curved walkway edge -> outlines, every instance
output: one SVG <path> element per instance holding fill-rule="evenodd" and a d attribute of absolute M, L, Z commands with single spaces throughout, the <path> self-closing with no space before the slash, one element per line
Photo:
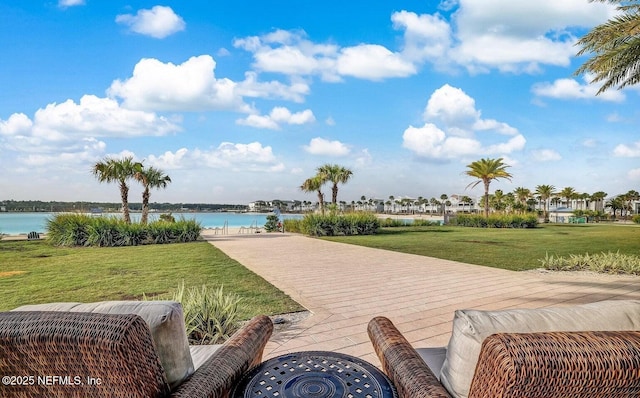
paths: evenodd
<path fill-rule="evenodd" d="M 326 241 L 294 234 L 210 235 L 204 234 L 205 239 L 228 255 L 268 281 L 312 312 L 311 316 L 274 335 L 265 349 L 265 359 L 289 352 L 311 350 L 327 350 L 347 353 L 379 365 L 366 331 L 369 320 L 378 315 L 388 316 L 415 347 L 442 346 L 448 342 L 453 314 L 456 309 L 470 308 L 481 309 L 534 308 L 591 302 L 609 299 L 640 299 L 640 278 L 629 276 L 596 275 L 583 273 L 516 272 L 421 256 Z"/>

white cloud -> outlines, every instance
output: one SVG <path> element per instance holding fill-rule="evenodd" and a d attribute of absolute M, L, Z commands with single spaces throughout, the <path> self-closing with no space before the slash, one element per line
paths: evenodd
<path fill-rule="evenodd" d="M 596 96 L 599 86 L 587 83 L 582 85 L 574 79 L 565 78 L 556 80 L 552 83 L 545 82 L 534 85 L 532 89 L 533 93 L 538 96 L 562 99 L 593 99 L 605 101 L 620 102 L 624 100 L 625 96 L 621 91 L 613 90 L 609 90 L 597 96 Z M 585 77 L 585 80 L 590 80 L 590 77 Z"/>
<path fill-rule="evenodd" d="M 416 62 L 422 62 L 430 60 L 437 64 L 446 57 L 449 50 L 452 44 L 452 34 L 451 27 L 447 21 L 437 14 L 433 15 L 425 14 L 419 15 L 415 13 L 406 11 L 392 13 L 391 19 L 396 30 L 404 29 L 404 47 L 402 50 L 402 56 L 408 60 Z"/>
<path fill-rule="evenodd" d="M 193 57 L 181 64 L 165 63 L 153 58 L 139 60 L 134 69 L 132 77 L 124 81 L 118 80 L 114 81 L 108 91 L 109 96 L 122 98 L 124 106 L 134 109 L 155 110 L 192 111 L 214 109 L 229 109 L 250 112 L 249 107 L 242 100 L 236 89 L 237 84 L 229 79 L 216 79 L 214 72 L 216 64 L 212 57 L 208 55 Z"/>
<path fill-rule="evenodd" d="M 345 156 L 349 154 L 350 150 L 348 146 L 341 142 L 336 140 L 332 141 L 328 140 L 318 137 L 311 139 L 309 145 L 303 146 L 304 150 L 309 153 L 315 155 L 338 156 Z"/>
<path fill-rule="evenodd" d="M 308 83 L 301 79 L 297 79 L 293 78 L 290 86 L 277 81 L 263 82 L 258 81 L 257 73 L 253 72 L 246 72 L 244 81 L 238 83 L 238 87 L 237 91 L 239 95 L 250 97 L 265 98 L 277 98 L 297 102 L 299 103 L 304 102 L 304 97 L 310 93 L 310 88 Z"/>
<path fill-rule="evenodd" d="M 186 25 L 183 19 L 173 11 L 170 7 L 157 5 L 149 9 L 142 9 L 138 11 L 136 15 L 128 14 L 117 15 L 115 22 L 129 26 L 131 31 L 137 33 L 155 38 L 161 39 L 178 32 L 184 30 Z"/>
<path fill-rule="evenodd" d="M 259 115 L 253 114 L 248 116 L 244 119 L 238 119 L 237 123 L 241 125 L 245 125 L 258 128 L 270 129 L 275 130 L 280 129 L 281 124 L 298 125 L 307 124 L 315 122 L 315 118 L 312 111 L 308 109 L 300 112 L 292 113 L 285 107 L 274 107 L 269 115 Z"/>
<path fill-rule="evenodd" d="M 64 8 L 76 6 L 80 6 L 85 4 L 85 0 L 59 0 L 58 2 L 58 6 L 62 8 Z"/>
<path fill-rule="evenodd" d="M 392 52 L 380 45 L 363 44 L 353 47 L 344 48 L 341 52 L 336 63 L 336 69 L 337 73 L 343 76 L 350 76 L 362 79 L 373 80 L 380 80 L 392 77 L 406 77 L 415 74 L 417 71 L 414 65 L 402 59 L 400 55 Z"/>
<path fill-rule="evenodd" d="M 345 76 L 371 80 L 380 80 L 392 77 L 404 77 L 416 73 L 416 68 L 411 62 L 403 58 L 399 53 L 395 53 L 382 46 L 375 44 L 362 44 L 355 46 L 341 48 L 334 44 L 316 44 L 307 39 L 306 34 L 300 31 L 291 31 L 277 30 L 267 35 L 242 38 L 235 41 L 234 45 L 252 53 L 254 58 L 254 67 L 260 71 L 280 73 L 293 76 L 308 76 L 319 75 L 325 81 L 339 81 Z"/>
<path fill-rule="evenodd" d="M 461 90 L 448 85 L 444 85 L 433 93 L 428 102 L 424 112 L 425 124 L 421 127 L 410 126 L 403 132 L 403 146 L 413 152 L 420 157 L 432 159 L 451 159 L 464 156 L 479 155 L 501 155 L 524 149 L 526 139 L 516 129 L 505 123 L 490 119 L 482 119 L 480 111 L 476 109 L 475 100 Z M 490 141 L 487 135 L 491 133 L 512 136 L 507 141 L 501 142 Z M 483 132 L 482 136 L 486 143 L 475 136 L 479 132 Z M 442 123 L 443 127 L 439 127 L 437 123 Z"/>
<path fill-rule="evenodd" d="M 640 181 L 640 168 L 636 168 L 636 169 L 629 170 L 627 174 L 630 180 L 635 181 Z"/>
<path fill-rule="evenodd" d="M 615 147 L 613 152 L 614 156 L 619 157 L 640 157 L 640 140 L 630 145 L 620 144 Z"/>
<path fill-rule="evenodd" d="M 53 166 L 58 162 L 73 163 L 98 157 L 106 150 L 106 144 L 97 138 L 104 137 L 125 137 L 158 136 L 179 132 L 182 128 L 177 124 L 154 113 L 124 109 L 113 99 L 84 95 L 77 104 L 72 99 L 59 104 L 53 103 L 36 111 L 33 120 L 21 113 L 12 114 L 7 120 L 0 120 L 0 136 L 4 138 L 0 146 L 14 150 L 25 164 L 42 165 L 49 161 Z"/>
<path fill-rule="evenodd" d="M 214 71 L 216 67 L 216 61 L 208 54 L 190 58 L 181 64 L 165 63 L 153 58 L 141 59 L 134 68 L 132 77 L 125 80 L 115 80 L 107 91 L 108 95 L 123 99 L 123 106 L 134 109 L 149 110 L 182 111 L 228 110 L 246 113 L 254 113 L 252 107 L 245 103 L 243 97 L 278 98 L 298 102 L 302 102 L 310 90 L 308 84 L 300 80 L 293 82 L 290 86 L 277 82 L 259 82 L 255 73 L 250 72 L 245 75 L 245 81 L 235 82 L 227 78 L 216 78 Z"/>
<path fill-rule="evenodd" d="M 557 161 L 562 159 L 562 157 L 557 151 L 550 149 L 540 149 L 531 151 L 534 161 L 541 162 Z"/>
<path fill-rule="evenodd" d="M 29 132 L 33 126 L 33 122 L 26 115 L 22 113 L 15 113 L 10 116 L 8 120 L 4 121 L 0 119 L 0 135 L 13 136 L 20 134 L 25 134 Z"/>
<path fill-rule="evenodd" d="M 263 146 L 259 141 L 246 144 L 223 142 L 216 148 L 208 150 L 182 148 L 174 152 L 168 151 L 158 156 L 150 155 L 146 158 L 151 165 L 164 169 L 171 170 L 196 168 L 200 169 L 204 167 L 229 169 L 233 171 L 253 171 L 276 172 L 284 170 L 284 165 L 274 156 L 271 146 Z"/>
<path fill-rule="evenodd" d="M 392 14 L 391 19 L 396 30 L 405 30 L 402 55 L 406 60 L 417 63 L 430 62 L 441 70 L 451 70 L 453 65 L 458 65 L 473 73 L 487 72 L 492 69 L 515 73 L 537 73 L 543 65 L 568 66 L 576 51 L 574 45 L 576 38 L 573 33 L 576 27 L 591 27 L 606 20 L 614 14 L 615 6 L 608 4 L 591 4 L 583 0 L 568 0 L 564 1 L 546 0 L 525 4 L 508 0 L 461 0 L 441 2 L 441 9 L 455 11 L 446 13 L 452 16 L 447 20 L 440 13 L 430 14 L 418 14 L 404 10 Z"/>

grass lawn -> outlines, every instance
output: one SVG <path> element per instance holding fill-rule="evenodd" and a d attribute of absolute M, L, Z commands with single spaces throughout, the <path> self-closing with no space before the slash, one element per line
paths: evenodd
<path fill-rule="evenodd" d="M 183 280 L 186 286 L 223 286 L 225 292 L 239 294 L 242 298 L 242 317 L 247 318 L 259 314 L 270 315 L 298 311 L 304 309 L 287 295 L 210 244 L 205 242 L 113 248 L 56 248 L 43 241 L 6 241 L 0 241 L 0 311 L 12 309 L 20 305 L 64 301 L 90 302 L 108 300 L 140 300 L 143 295 L 152 296 L 173 292 Z"/>
<path fill-rule="evenodd" d="M 378 235 L 366 236 L 328 237 L 323 239 L 353 244 L 464 262 L 469 263 L 513 270 L 525 270 L 539 268 L 541 264 L 538 260 L 544 258 L 546 253 L 556 256 L 566 256 L 573 254 L 612 252 L 634 255 L 640 255 L 640 226 L 636 225 L 591 224 L 585 225 L 564 225 L 546 224 L 534 229 L 488 229 L 445 226 L 386 228 Z"/>

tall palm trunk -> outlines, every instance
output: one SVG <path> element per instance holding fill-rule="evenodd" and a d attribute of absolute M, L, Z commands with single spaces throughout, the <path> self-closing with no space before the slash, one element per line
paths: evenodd
<path fill-rule="evenodd" d="M 142 199 L 143 199 L 142 206 L 141 221 L 140 219 L 141 224 L 146 225 L 148 221 L 149 206 L 150 192 L 149 188 L 150 187 L 146 186 L 143 192 Z"/>
<path fill-rule="evenodd" d="M 126 183 L 127 182 L 121 181 L 120 184 L 120 191 L 121 195 L 122 207 L 123 218 L 125 222 L 125 223 L 130 224 L 131 222 L 129 210 L 128 199 L 128 193 L 129 189 Z"/>
<path fill-rule="evenodd" d="M 332 204 L 335 205 L 337 204 L 338 186 L 337 183 L 334 183 L 332 187 Z"/>
<path fill-rule="evenodd" d="M 484 209 L 485 217 L 488 217 L 489 213 L 489 188 L 490 184 L 489 180 L 485 179 L 484 181 L 483 179 L 484 187 Z"/>
<path fill-rule="evenodd" d="M 320 189 L 318 189 L 317 193 L 318 197 L 319 207 L 322 214 L 324 214 L 324 196 Z"/>

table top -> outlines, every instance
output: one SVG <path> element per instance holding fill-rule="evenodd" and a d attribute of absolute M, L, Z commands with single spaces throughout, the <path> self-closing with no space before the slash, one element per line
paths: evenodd
<path fill-rule="evenodd" d="M 395 390 L 386 375 L 370 363 L 349 355 L 334 352 L 322 351 L 308 351 L 287 354 L 270 359 L 251 369 L 242 378 L 230 396 L 236 398 L 262 397 L 297 398 L 340 398 L 344 397 L 393 398 L 397 397 Z"/>

